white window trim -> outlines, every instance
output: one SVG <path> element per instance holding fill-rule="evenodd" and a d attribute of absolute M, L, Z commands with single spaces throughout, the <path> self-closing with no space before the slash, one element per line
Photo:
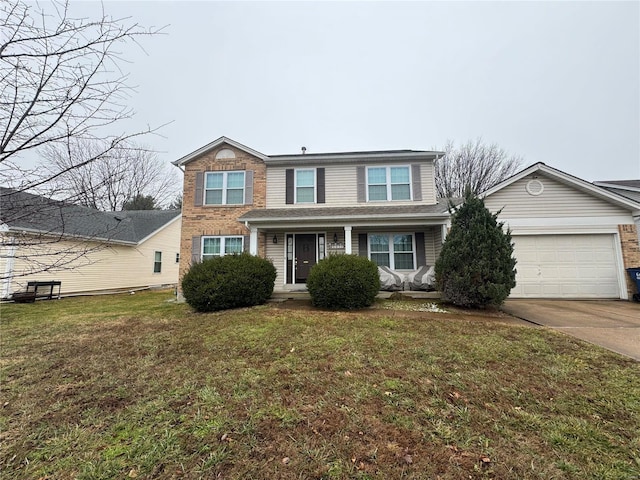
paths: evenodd
<path fill-rule="evenodd" d="M 211 171 L 205 172 L 204 182 L 203 189 L 203 205 L 244 205 L 245 203 L 244 196 L 245 198 L 246 178 L 246 171 L 242 170 L 235 170 L 233 171 Z M 243 173 L 243 178 L 242 195 L 243 199 L 242 203 L 238 203 L 228 204 L 227 201 L 228 184 L 227 181 L 228 175 L 233 173 Z M 218 190 L 218 189 L 207 188 L 207 177 L 211 174 L 223 174 L 222 195 L 222 204 L 212 203 L 206 203 L 207 191 Z M 232 190 L 240 190 L 235 188 Z"/>
<path fill-rule="evenodd" d="M 154 274 L 161 274 L 162 272 L 162 251 L 154 251 L 153 273 Z M 160 259 L 158 262 L 156 259 L 156 255 L 160 253 Z M 159 271 L 156 271 L 156 264 L 159 264 Z"/>
<path fill-rule="evenodd" d="M 317 203 L 317 168 L 301 168 L 294 170 L 294 203 L 296 204 L 300 203 L 301 204 L 313 204 Z M 298 177 L 298 172 L 306 172 L 312 170 L 314 178 L 313 185 L 314 193 L 313 197 L 313 202 L 299 202 L 298 199 L 298 183 L 297 185 Z M 304 188 L 309 188 L 307 187 L 301 187 Z"/>
<path fill-rule="evenodd" d="M 389 256 L 390 264 L 389 268 L 395 271 L 395 255 L 393 237 L 396 235 L 407 235 L 412 237 L 412 261 L 413 265 L 411 269 L 400 269 L 398 270 L 408 271 L 415 270 L 417 262 L 416 255 L 416 243 L 415 234 L 410 232 L 372 232 L 367 235 L 367 240 L 368 258 L 371 260 L 372 253 L 385 253 L 383 252 L 371 252 L 371 236 L 376 235 L 383 236 L 387 236 L 389 240 Z M 407 252 L 397 252 L 400 253 L 409 253 Z"/>
<path fill-rule="evenodd" d="M 413 201 L 413 195 L 412 170 L 410 165 L 389 165 L 387 166 L 381 165 L 379 166 L 367 166 L 365 171 L 366 193 L 367 202 L 387 202 L 392 201 L 396 202 L 405 201 Z M 387 193 L 387 200 L 370 200 L 369 195 L 369 177 L 368 173 L 370 168 L 385 168 L 385 182 Z M 408 182 L 409 190 L 409 199 L 393 200 L 392 197 L 391 168 L 405 168 L 408 170 L 409 178 Z M 382 184 L 374 184 L 379 186 Z"/>
<path fill-rule="evenodd" d="M 244 236 L 240 235 L 213 236 L 209 235 L 210 236 L 202 236 L 201 240 L 200 253 L 200 257 L 203 262 L 205 259 L 205 255 L 208 259 L 210 257 L 212 258 L 224 256 L 226 255 L 225 250 L 225 244 L 227 239 L 234 239 L 241 238 L 241 252 L 244 251 Z M 204 247 L 205 239 L 220 239 L 220 255 L 209 254 L 204 253 Z"/>

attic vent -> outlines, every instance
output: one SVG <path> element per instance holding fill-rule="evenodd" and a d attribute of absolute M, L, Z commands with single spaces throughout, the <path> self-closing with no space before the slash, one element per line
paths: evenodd
<path fill-rule="evenodd" d="M 235 159 L 236 157 L 234 152 L 230 149 L 222 149 L 217 153 L 215 158 L 216 160 L 223 159 Z"/>
<path fill-rule="evenodd" d="M 544 189 L 544 185 L 543 184 L 540 180 L 536 179 L 531 179 L 526 185 L 526 190 L 529 194 L 533 196 L 537 196 L 543 193 Z"/>

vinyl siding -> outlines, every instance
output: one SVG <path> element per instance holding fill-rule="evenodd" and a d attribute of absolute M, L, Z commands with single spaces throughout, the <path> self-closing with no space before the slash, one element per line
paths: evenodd
<path fill-rule="evenodd" d="M 357 170 L 355 165 L 317 165 L 325 168 L 325 204 L 315 204 L 318 207 L 365 205 L 357 202 Z M 286 205 L 286 183 L 285 172 L 288 167 L 268 167 L 266 176 L 267 180 L 267 208 L 295 208 L 295 205 Z M 421 167 L 421 181 L 422 199 L 420 203 L 429 204 L 436 203 L 435 195 L 434 170 L 433 162 L 422 162 Z M 416 203 L 411 201 L 401 202 L 394 201 L 393 205 L 410 204 Z M 369 205 L 378 205 L 392 202 L 370 202 Z M 315 205 L 306 203 L 300 207 L 309 208 Z M 409 165 L 407 162 L 401 165 Z"/>
<path fill-rule="evenodd" d="M 23 276 L 16 276 L 29 272 L 30 268 L 20 257 L 24 252 L 17 251 L 14 266 L 14 275 L 10 293 L 25 289 L 28 281 L 40 281 L 58 280 L 62 282 L 61 293 L 65 294 L 172 284 L 176 284 L 178 280 L 178 265 L 175 261 L 179 249 L 181 222 L 177 220 L 138 246 L 102 245 L 92 242 L 82 242 L 64 241 L 56 243 L 49 247 L 49 254 L 53 251 L 62 252 L 66 249 L 83 249 L 90 252 L 65 268 Z M 162 273 L 153 273 L 154 265 L 154 255 L 156 251 L 162 251 Z M 30 254 L 42 255 L 45 251 L 44 247 L 31 247 Z"/>
<path fill-rule="evenodd" d="M 266 258 L 270 260 L 276 268 L 277 272 L 277 276 L 274 284 L 274 288 L 276 291 L 285 285 L 285 256 L 284 258 L 285 250 L 285 235 L 282 233 L 275 234 L 278 240 L 278 244 L 274 244 L 272 240 L 274 235 L 273 233 L 267 233 L 266 252 Z"/>
<path fill-rule="evenodd" d="M 591 217 L 606 217 L 623 215 L 628 216 L 629 211 L 611 203 L 593 196 L 593 195 L 568 186 L 554 179 L 547 177 L 542 174 L 536 174 L 537 179 L 541 181 L 544 186 L 542 194 L 536 196 L 528 194 L 526 187 L 529 181 L 534 179 L 533 175 L 524 178 L 502 189 L 485 199 L 485 204 L 488 209 L 495 212 L 502 209 L 499 219 L 534 218 Z"/>

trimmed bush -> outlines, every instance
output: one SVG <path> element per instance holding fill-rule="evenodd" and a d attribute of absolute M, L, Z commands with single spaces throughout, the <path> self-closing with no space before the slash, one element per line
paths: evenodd
<path fill-rule="evenodd" d="M 515 266 L 516 260 L 512 258 L 513 248 L 510 230 L 503 231 L 503 223 L 497 221 L 497 214 L 493 214 L 486 208 L 482 199 L 468 193 L 463 204 L 452 214 L 452 225 L 435 266 L 436 282 L 445 300 L 459 306 L 478 308 L 501 305 L 515 285 Z"/>
<path fill-rule="evenodd" d="M 380 282 L 377 265 L 369 259 L 355 255 L 332 255 L 322 260 L 312 267 L 307 282 L 307 286 L 313 305 L 318 307 L 330 309 L 355 309 L 367 307 L 372 305 L 380 288 Z"/>
<path fill-rule="evenodd" d="M 270 261 L 247 253 L 218 257 L 193 264 L 182 280 L 182 291 L 186 301 L 191 307 L 200 312 L 207 312 L 262 304 L 270 298 L 273 292 L 276 275 L 276 269 Z"/>

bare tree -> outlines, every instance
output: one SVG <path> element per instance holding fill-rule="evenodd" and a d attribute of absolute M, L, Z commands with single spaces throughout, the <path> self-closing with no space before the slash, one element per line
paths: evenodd
<path fill-rule="evenodd" d="M 133 138 L 157 131 L 150 127 L 134 133 L 121 131 L 120 122 L 131 118 L 133 113 L 127 102 L 132 89 L 122 68 L 124 60 L 120 49 L 129 44 L 137 44 L 141 38 L 159 33 L 163 29 L 146 29 L 126 18 L 115 18 L 103 12 L 95 18 L 74 18 L 70 12 L 68 0 L 55 0 L 41 3 L 22 0 L 1 0 L 0 5 L 0 183 L 9 188 L 0 188 L 0 258 L 6 272 L 14 262 L 21 261 L 21 271 L 31 274 L 56 269 L 70 268 L 87 253 L 109 240 L 117 229 L 114 225 L 92 221 L 88 223 L 97 226 L 95 232 L 87 232 L 69 225 L 70 221 L 82 222 L 81 215 L 94 215 L 86 209 L 81 214 L 69 209 L 68 203 L 51 201 L 42 197 L 30 197 L 26 190 L 61 199 L 56 193 L 57 179 L 69 172 L 81 168 L 122 147 Z M 36 162 L 47 148 L 71 149 L 78 140 L 99 142 L 102 148 L 67 165 L 64 170 L 53 172 L 37 167 Z M 77 240 L 77 246 L 68 247 L 66 240 L 80 236 L 96 239 L 90 244 Z"/>
<path fill-rule="evenodd" d="M 105 14 L 96 19 L 71 18 L 68 1 L 56 0 L 43 6 L 20 0 L 3 0 L 0 4 L 0 172 L 6 184 L 20 191 L 43 186 L 65 172 L 59 172 L 53 176 L 32 166 L 44 147 L 54 144 L 60 148 L 67 148 L 75 139 L 101 140 L 104 150 L 100 155 L 117 148 L 126 140 L 153 131 L 149 129 L 134 133 L 106 133 L 116 131 L 118 122 L 131 117 L 133 113 L 127 103 L 127 98 L 132 89 L 120 67 L 123 62 L 119 48 L 125 44 L 136 43 L 141 36 L 152 35 L 160 31 L 145 29 L 127 19 L 116 19 Z M 68 165 L 68 171 L 92 162 L 95 157 L 88 157 L 78 164 Z"/>
<path fill-rule="evenodd" d="M 49 171 L 51 176 L 55 177 L 56 192 L 74 203 L 104 211 L 121 211 L 126 203 L 130 203 L 134 198 L 150 197 L 156 207 L 167 206 L 179 192 L 181 185 L 177 170 L 168 164 L 162 163 L 150 149 L 126 141 L 105 152 L 106 148 L 102 141 L 87 141 L 80 139 L 75 139 L 70 142 L 71 148 L 62 148 L 51 144 L 44 153 L 45 161 L 40 169 Z M 74 164 L 83 166 L 73 168 Z"/>
<path fill-rule="evenodd" d="M 488 189 L 512 175 L 518 170 L 522 161 L 521 157 L 510 154 L 495 144 L 487 145 L 483 143 L 482 139 L 478 138 L 474 141 L 469 141 L 457 148 L 452 141 L 448 141 L 444 149 L 445 155 L 436 162 L 435 177 L 437 195 L 441 198 L 463 197 L 467 189 L 477 195 Z"/>

